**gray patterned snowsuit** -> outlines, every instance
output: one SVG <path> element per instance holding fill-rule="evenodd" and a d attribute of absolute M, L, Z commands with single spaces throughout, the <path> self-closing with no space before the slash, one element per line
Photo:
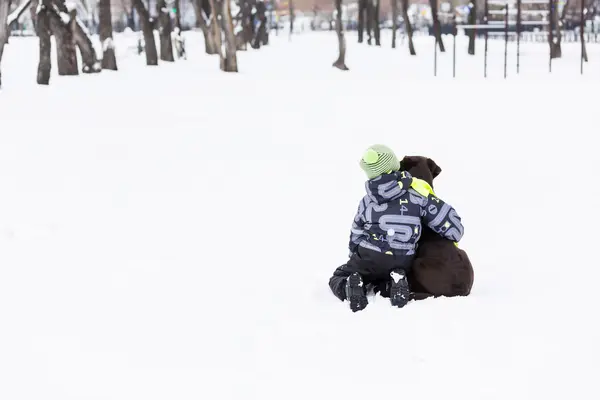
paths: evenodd
<path fill-rule="evenodd" d="M 401 269 L 408 271 L 411 267 L 422 232 L 423 222 L 436 233 L 450 240 L 457 242 L 461 240 L 464 230 L 460 217 L 452 207 L 434 195 L 423 196 L 411 188 L 413 179 L 408 172 L 399 171 L 380 176 L 365 183 L 366 195 L 361 201 L 352 225 L 349 245 L 350 257 L 348 263 L 336 269 L 329 283 L 334 294 L 340 299 L 345 300 L 344 286 L 346 278 L 354 272 L 360 273 L 366 283 L 387 279 L 392 269 Z"/>

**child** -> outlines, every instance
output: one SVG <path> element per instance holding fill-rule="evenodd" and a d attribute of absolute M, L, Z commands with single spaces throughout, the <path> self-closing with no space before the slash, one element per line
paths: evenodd
<path fill-rule="evenodd" d="M 352 227 L 349 246 L 350 258 L 346 264 L 336 269 L 329 283 L 331 290 L 341 301 L 348 300 L 353 313 L 363 309 L 368 305 L 366 294 L 366 284 L 387 280 L 389 284 L 390 299 L 392 306 L 403 307 L 409 302 L 410 290 L 406 275 L 411 267 L 422 231 L 422 222 L 443 237 L 458 242 L 462 238 L 464 230 L 460 218 L 452 207 L 436 197 L 428 184 L 424 181 L 414 178 L 406 171 L 400 171 L 400 163 L 391 149 L 382 145 L 373 145 L 364 154 L 359 166 L 366 172 L 368 179 L 365 185 L 366 195 L 360 203 Z"/>

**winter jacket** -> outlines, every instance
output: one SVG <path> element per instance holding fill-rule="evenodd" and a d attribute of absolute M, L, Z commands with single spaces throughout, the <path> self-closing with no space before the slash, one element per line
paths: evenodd
<path fill-rule="evenodd" d="M 414 256 L 423 229 L 422 222 L 434 231 L 447 239 L 457 242 L 462 238 L 464 230 L 460 218 L 451 206 L 432 194 L 422 190 L 417 191 L 412 187 L 419 187 L 418 183 L 428 186 L 425 182 L 414 178 L 406 171 L 399 171 L 388 174 L 384 174 L 365 183 L 366 194 L 360 203 L 352 227 L 349 246 L 351 254 L 355 254 L 359 246 L 380 253 L 390 254 L 396 256 Z"/>

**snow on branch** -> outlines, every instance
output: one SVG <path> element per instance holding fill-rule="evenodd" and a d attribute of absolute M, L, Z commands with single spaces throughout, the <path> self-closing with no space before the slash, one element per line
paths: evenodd
<path fill-rule="evenodd" d="M 7 25 L 11 26 L 10 25 L 19 19 L 19 18 L 23 13 L 30 5 L 32 1 L 33 0 L 25 0 L 14 11 L 8 15 L 7 20 Z"/>

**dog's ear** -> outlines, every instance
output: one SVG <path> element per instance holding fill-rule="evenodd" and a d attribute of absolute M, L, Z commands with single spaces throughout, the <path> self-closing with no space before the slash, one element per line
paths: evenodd
<path fill-rule="evenodd" d="M 428 157 L 427 162 L 428 167 L 432 174 L 433 178 L 436 178 L 442 171 L 441 167 L 440 167 L 431 159 L 429 158 Z"/>
<path fill-rule="evenodd" d="M 418 162 L 417 157 L 413 156 L 406 156 L 400 161 L 401 169 L 401 170 L 408 171 L 412 168 L 418 164 Z"/>

